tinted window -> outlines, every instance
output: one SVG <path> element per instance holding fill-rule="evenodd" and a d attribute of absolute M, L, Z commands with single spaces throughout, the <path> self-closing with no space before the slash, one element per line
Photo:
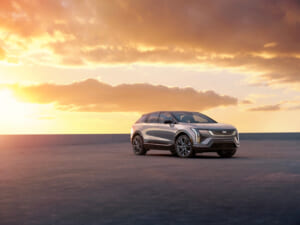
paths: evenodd
<path fill-rule="evenodd" d="M 216 123 L 216 121 L 215 121 L 207 116 L 206 116 L 203 114 L 195 112 L 173 112 L 173 114 L 175 117 L 179 122 L 188 123 Z"/>
<path fill-rule="evenodd" d="M 137 121 L 135 122 L 138 123 L 144 123 L 146 121 L 147 117 L 147 115 L 142 115 L 142 117 Z"/>
<path fill-rule="evenodd" d="M 161 112 L 159 116 L 159 123 L 163 123 L 168 120 L 174 121 L 173 116 L 168 112 Z"/>
<path fill-rule="evenodd" d="M 147 123 L 157 123 L 158 121 L 158 119 L 159 113 L 153 113 L 149 115 L 147 119 Z"/>

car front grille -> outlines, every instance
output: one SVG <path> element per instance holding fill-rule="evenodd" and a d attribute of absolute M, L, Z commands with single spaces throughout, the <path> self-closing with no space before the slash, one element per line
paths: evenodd
<path fill-rule="evenodd" d="M 236 134 L 236 131 L 233 129 L 222 129 L 220 130 L 212 130 L 210 131 L 212 135 L 227 136 L 231 136 Z"/>

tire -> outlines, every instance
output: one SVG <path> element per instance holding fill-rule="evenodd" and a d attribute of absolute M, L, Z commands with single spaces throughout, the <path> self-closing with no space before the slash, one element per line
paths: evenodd
<path fill-rule="evenodd" d="M 143 138 L 139 135 L 135 135 L 133 138 L 132 143 L 133 151 L 135 155 L 145 155 L 147 151 L 148 150 L 144 148 Z"/>
<path fill-rule="evenodd" d="M 194 152 L 192 148 L 192 142 L 188 136 L 184 134 L 183 134 L 179 136 L 178 137 L 175 141 L 175 150 L 177 155 L 181 158 L 189 158 L 194 156 Z"/>
<path fill-rule="evenodd" d="M 223 149 L 225 150 L 220 150 L 217 152 L 220 157 L 225 158 L 230 158 L 236 153 L 236 149 Z"/>

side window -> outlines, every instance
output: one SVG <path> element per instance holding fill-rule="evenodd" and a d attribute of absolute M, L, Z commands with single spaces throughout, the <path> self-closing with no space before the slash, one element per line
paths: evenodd
<path fill-rule="evenodd" d="M 142 115 L 142 117 L 135 122 L 138 123 L 145 123 L 146 119 L 147 119 L 147 115 Z"/>
<path fill-rule="evenodd" d="M 158 123 L 158 119 L 159 113 L 153 113 L 149 115 L 146 122 L 149 123 Z"/>
<path fill-rule="evenodd" d="M 163 123 L 168 120 L 174 121 L 174 120 L 171 114 L 167 112 L 161 112 L 159 118 L 159 123 Z"/>

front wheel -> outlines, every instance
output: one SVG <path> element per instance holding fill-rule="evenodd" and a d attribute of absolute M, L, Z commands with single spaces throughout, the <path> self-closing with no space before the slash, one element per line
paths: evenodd
<path fill-rule="evenodd" d="M 187 158 L 192 157 L 194 156 L 194 152 L 192 148 L 192 143 L 190 139 L 187 135 L 183 134 L 176 139 L 175 144 L 175 149 L 178 156 L 182 158 Z"/>
<path fill-rule="evenodd" d="M 236 149 L 225 149 L 227 150 L 223 149 L 225 150 L 220 150 L 217 152 L 220 157 L 225 158 L 230 158 L 236 153 Z"/>
<path fill-rule="evenodd" d="M 141 136 L 139 135 L 137 135 L 133 137 L 132 143 L 133 151 L 135 155 L 145 155 L 147 151 L 144 147 L 143 140 Z"/>

